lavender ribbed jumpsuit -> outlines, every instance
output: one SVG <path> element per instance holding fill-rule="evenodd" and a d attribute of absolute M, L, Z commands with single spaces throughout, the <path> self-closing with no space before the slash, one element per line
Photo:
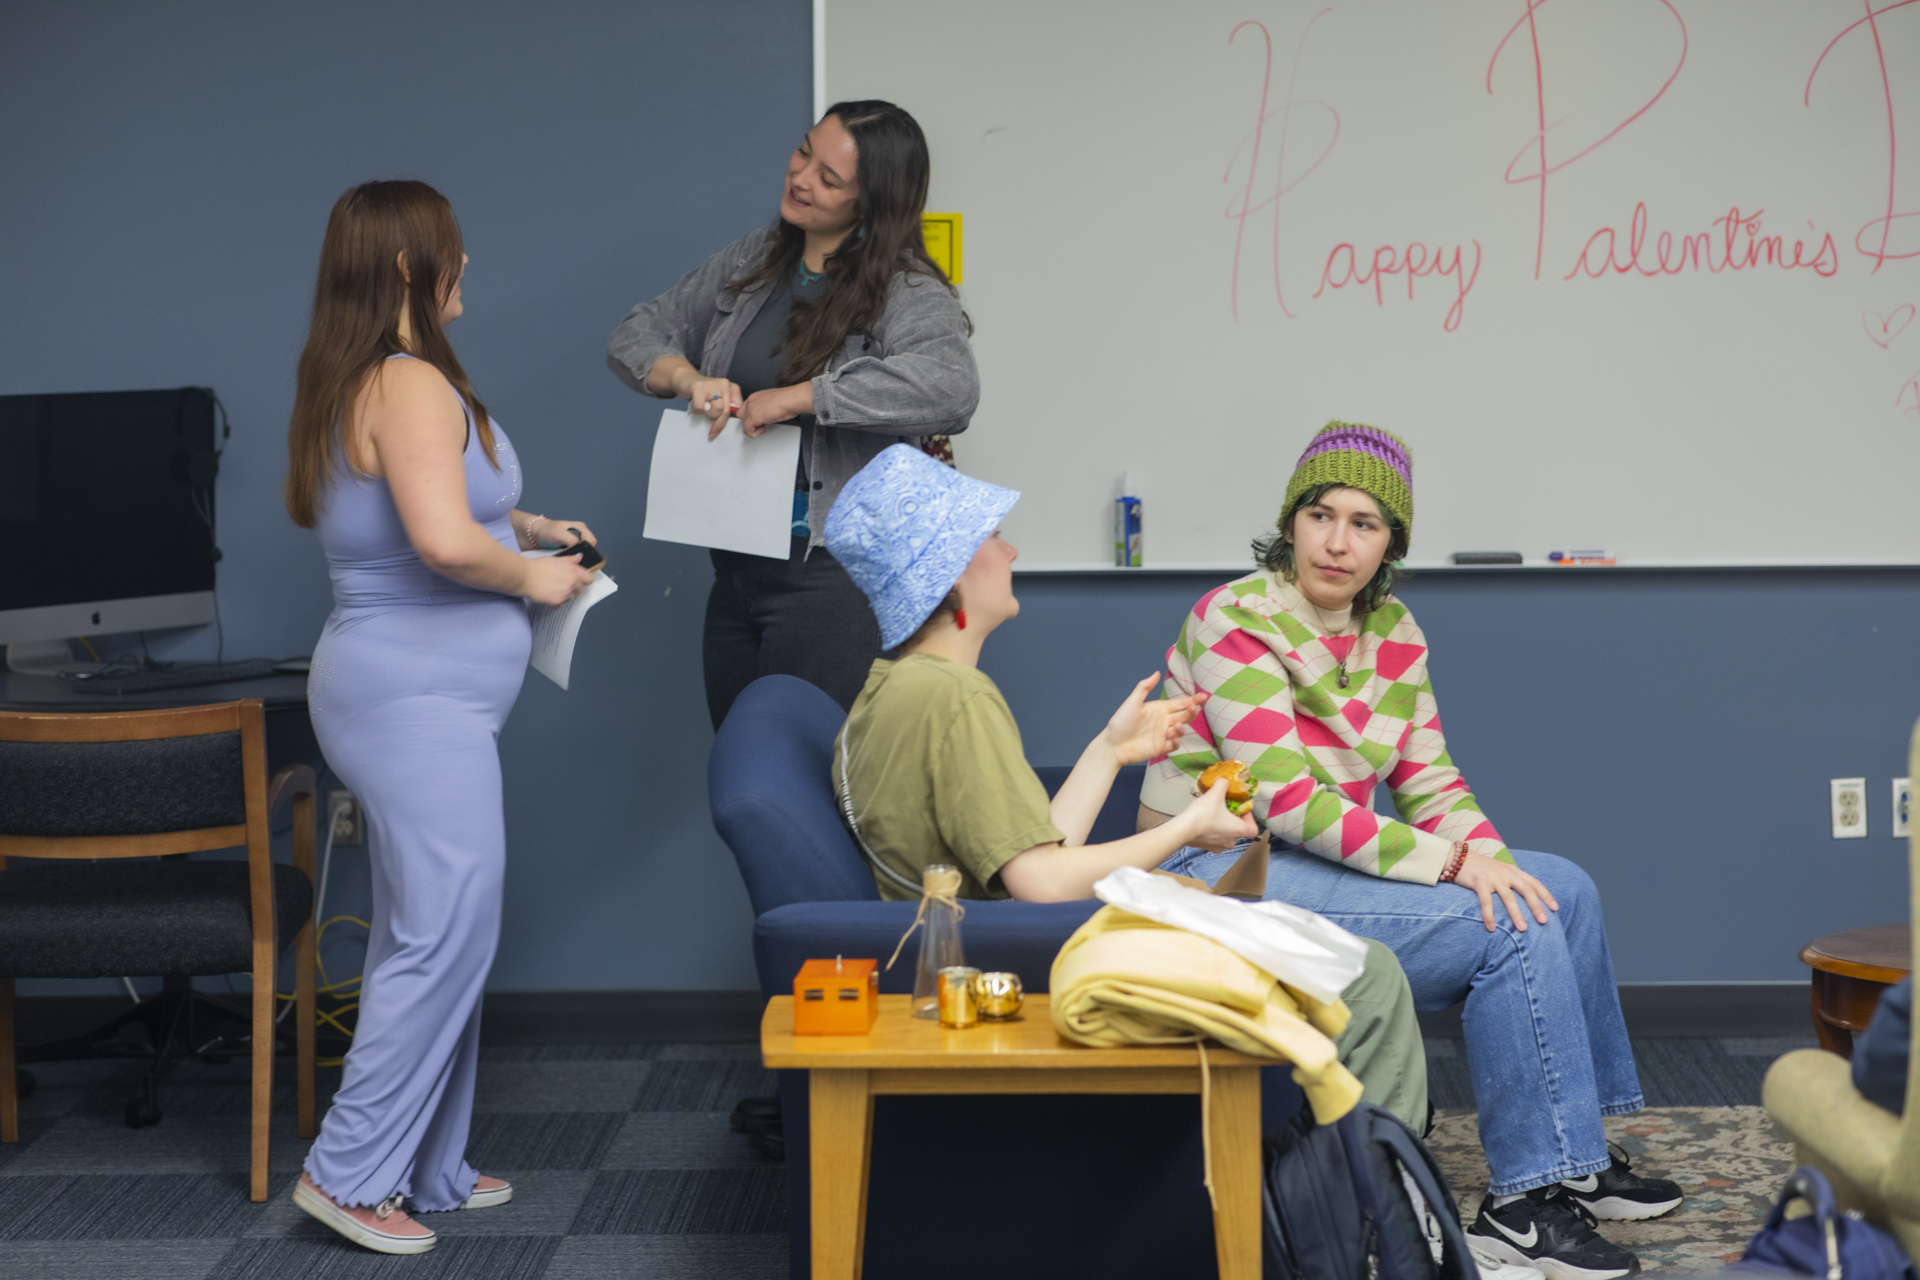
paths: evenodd
<path fill-rule="evenodd" d="M 482 991 L 498 944 L 505 856 L 501 773 L 496 740 L 520 690 L 530 649 L 529 620 L 522 600 L 460 585 L 430 570 L 412 549 L 385 480 L 345 473 L 330 487 L 317 528 L 328 559 L 336 603 L 314 652 L 308 694 L 312 723 L 328 764 L 365 805 L 372 876 L 372 920 L 356 1031 L 341 1084 L 304 1166 L 319 1187 L 345 1206 L 367 1206 L 401 1192 L 421 1211 L 456 1209 L 472 1191 L 478 1174 L 464 1159 L 473 1099 Z M 494 422 L 498 470 L 485 457 L 469 411 L 464 463 L 470 512 L 505 548 L 517 549 L 509 517 L 521 493 L 520 467 L 512 445 Z"/>

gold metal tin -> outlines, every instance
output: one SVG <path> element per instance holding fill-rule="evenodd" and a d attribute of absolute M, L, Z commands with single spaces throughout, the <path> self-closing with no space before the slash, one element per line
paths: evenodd
<path fill-rule="evenodd" d="M 1023 985 L 1018 975 L 1010 972 L 987 972 L 979 975 L 974 982 L 979 1017 L 983 1020 L 1001 1021 L 1012 1020 L 1018 1016 L 1024 1002 Z"/>
<path fill-rule="evenodd" d="M 978 1020 L 978 1008 L 974 984 L 980 976 L 980 971 L 971 967 L 955 966 L 938 970 L 938 1009 L 940 1026 L 951 1029 L 962 1029 L 974 1026 Z"/>

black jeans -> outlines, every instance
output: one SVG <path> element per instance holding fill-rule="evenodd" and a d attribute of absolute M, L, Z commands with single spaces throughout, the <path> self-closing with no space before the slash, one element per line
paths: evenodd
<path fill-rule="evenodd" d="M 708 707 L 716 730 L 741 692 L 753 680 L 771 674 L 789 674 L 807 680 L 849 710 L 863 686 L 880 648 L 879 627 L 865 596 L 831 554 L 820 546 L 807 555 L 806 538 L 794 537 L 787 562 L 720 550 L 709 552 L 716 572 L 706 609 L 703 639 L 703 666 Z"/>

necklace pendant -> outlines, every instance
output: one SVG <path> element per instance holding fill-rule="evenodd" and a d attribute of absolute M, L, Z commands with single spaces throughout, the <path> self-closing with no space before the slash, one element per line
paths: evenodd
<path fill-rule="evenodd" d="M 1343 667 L 1338 673 L 1338 684 L 1340 688 L 1345 689 L 1349 687 L 1349 676 Z"/>

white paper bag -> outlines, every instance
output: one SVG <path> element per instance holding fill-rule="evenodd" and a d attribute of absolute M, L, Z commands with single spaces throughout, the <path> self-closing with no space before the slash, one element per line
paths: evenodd
<path fill-rule="evenodd" d="M 1130 913 L 1199 934 L 1216 941 L 1284 983 L 1326 1003 L 1336 999 L 1360 974 L 1366 961 L 1365 941 L 1310 910 L 1277 901 L 1248 902 L 1208 893 L 1135 867 L 1122 867 L 1093 885 L 1095 897 Z"/>

